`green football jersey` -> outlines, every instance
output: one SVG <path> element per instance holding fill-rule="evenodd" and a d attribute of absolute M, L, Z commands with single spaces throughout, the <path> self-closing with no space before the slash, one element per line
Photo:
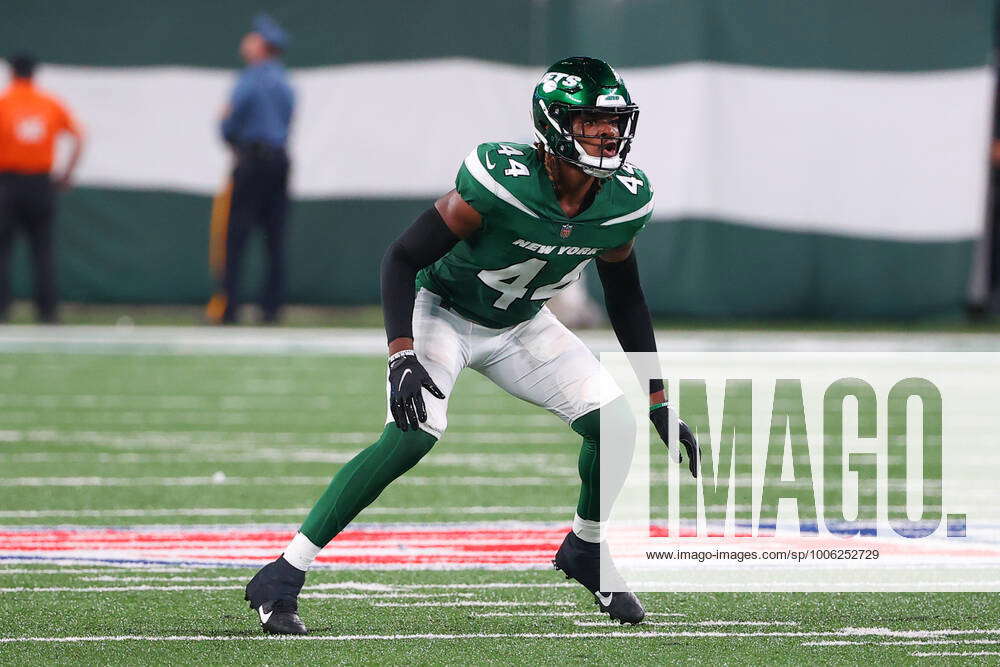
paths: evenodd
<path fill-rule="evenodd" d="M 491 328 L 507 328 L 534 317 L 547 300 L 574 282 L 597 255 L 627 243 L 645 226 L 653 210 L 653 194 L 645 173 L 628 163 L 608 178 L 590 206 L 573 218 L 566 217 L 558 202 L 552 185 L 534 146 L 506 142 L 480 144 L 465 160 L 455 180 L 458 194 L 482 216 L 482 227 L 470 237 L 457 243 L 444 257 L 419 272 L 416 284 L 440 295 L 445 305 L 469 320 Z"/>

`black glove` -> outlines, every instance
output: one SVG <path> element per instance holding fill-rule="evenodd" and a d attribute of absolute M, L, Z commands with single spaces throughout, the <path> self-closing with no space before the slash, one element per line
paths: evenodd
<path fill-rule="evenodd" d="M 693 477 L 697 477 L 700 454 L 700 450 L 696 438 L 691 430 L 685 422 L 678 418 L 678 433 L 680 442 L 684 447 L 688 455 L 689 469 Z M 650 411 L 649 416 L 658 434 L 669 450 L 669 429 L 670 405 L 663 404 Z M 678 463 L 684 460 L 678 448 Z"/>
<path fill-rule="evenodd" d="M 442 399 L 446 396 L 435 384 L 412 350 L 390 357 L 389 367 L 390 399 L 390 410 L 397 427 L 404 431 L 418 429 L 421 422 L 426 422 L 427 414 L 422 394 L 422 388 L 426 388 L 435 398 Z"/>

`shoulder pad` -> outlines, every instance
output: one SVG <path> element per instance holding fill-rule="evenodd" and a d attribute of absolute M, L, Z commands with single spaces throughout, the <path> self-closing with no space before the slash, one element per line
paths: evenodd
<path fill-rule="evenodd" d="M 653 189 L 648 177 L 643 171 L 633 164 L 627 162 L 609 178 L 609 184 L 622 192 L 628 200 L 630 196 L 641 202 L 645 202 L 651 199 L 653 194 Z"/>
<path fill-rule="evenodd" d="M 532 217 L 539 217 L 527 202 L 531 199 L 523 189 L 534 183 L 534 179 L 527 178 L 539 165 L 535 149 L 531 146 L 514 142 L 489 142 L 478 145 L 465 159 L 457 180 L 457 189 L 464 199 L 484 214 L 493 202 L 485 201 L 487 197 L 501 201 Z M 476 197 L 479 201 L 478 207 L 469 197 Z"/>

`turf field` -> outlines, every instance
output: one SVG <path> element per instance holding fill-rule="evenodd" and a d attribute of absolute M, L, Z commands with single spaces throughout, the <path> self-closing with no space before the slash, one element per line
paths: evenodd
<path fill-rule="evenodd" d="M 997 596 L 984 594 L 645 594 L 649 621 L 636 628 L 613 625 L 597 613 L 588 594 L 547 567 L 567 526 L 576 502 L 578 438 L 557 419 L 506 395 L 472 372 L 464 374 L 451 399 L 449 432 L 424 461 L 387 491 L 323 554 L 320 569 L 312 573 L 300 609 L 313 634 L 304 640 L 265 638 L 242 599 L 242 586 L 258 564 L 277 554 L 336 469 L 379 434 L 384 418 L 384 373 L 378 332 L 332 333 L 179 329 L 150 331 L 95 328 L 38 329 L 11 327 L 0 333 L 0 658 L 5 662 L 339 662 L 656 663 L 687 660 L 735 662 L 917 662 L 929 659 L 996 660 L 1000 650 Z M 948 345 L 984 348 L 996 341 L 953 336 Z M 919 343 L 904 336 L 887 342 L 902 349 Z"/>

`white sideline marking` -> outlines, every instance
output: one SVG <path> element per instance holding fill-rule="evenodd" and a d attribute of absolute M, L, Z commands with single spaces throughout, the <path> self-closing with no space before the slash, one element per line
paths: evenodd
<path fill-rule="evenodd" d="M 0 593 L 54 593 L 73 592 L 90 593 L 155 591 L 159 592 L 180 591 L 228 591 L 242 589 L 242 586 L 209 586 L 205 585 L 177 586 L 160 586 L 141 585 L 137 586 L 107 587 L 22 587 L 0 588 Z"/>
<path fill-rule="evenodd" d="M 94 325 L 65 325 L 57 328 L 26 325 L 6 325 L 0 332 L 0 351 L 19 352 L 176 354 L 181 356 L 300 355 L 346 355 L 385 356 L 384 330 L 373 328 L 269 328 L 251 327 L 227 328 L 188 326 L 141 326 L 130 328 Z M 816 350 L 871 351 L 902 350 L 917 351 L 968 350 L 997 350 L 997 336 L 987 333 L 883 332 L 828 332 L 804 334 L 792 331 L 712 330 L 661 330 L 655 334 L 665 348 L 680 351 L 741 351 L 786 350 L 793 343 Z M 612 331 L 580 331 L 579 336 L 596 352 L 619 349 Z"/>
<path fill-rule="evenodd" d="M 267 509 L 233 508 L 147 509 L 138 508 L 98 510 L 0 510 L 0 518 L 10 519 L 61 518 L 131 518 L 184 516 L 218 517 L 233 516 L 303 516 L 309 512 L 311 507 Z M 454 515 L 503 514 L 547 514 L 572 516 L 573 507 L 509 506 L 429 507 L 385 507 L 373 506 L 365 509 L 363 513 L 373 515 L 421 515 L 433 513 Z"/>
<path fill-rule="evenodd" d="M 486 633 L 430 634 L 358 635 L 315 635 L 276 637 L 263 635 L 227 636 L 148 636 L 136 635 L 76 637 L 0 637 L 0 643 L 56 643 L 134 641 L 182 641 L 186 642 L 209 641 L 314 641 L 423 640 L 502 639 L 579 639 L 602 638 L 743 638 L 791 636 L 836 636 L 834 632 L 792 633 L 742 633 L 708 632 L 611 631 L 607 632 L 542 633 Z M 950 656 L 1000 655 L 1000 652 L 921 652 L 910 654 L 917 657 Z"/>
<path fill-rule="evenodd" d="M 53 586 L 0 588 L 0 593 L 123 593 L 149 591 L 167 592 L 188 591 L 224 591 L 243 590 L 243 586 L 154 586 L 143 585 L 139 586 Z M 474 607 L 497 607 L 501 606 L 522 607 L 526 606 L 553 607 L 571 606 L 573 602 L 551 602 L 458 601 L 454 602 L 373 602 L 375 607 L 441 607 L 451 605 Z M 342 598 L 346 600 L 388 598 L 467 597 L 472 597 L 475 593 L 400 593 L 389 591 L 380 593 L 369 589 L 368 594 L 340 593 L 304 593 L 299 597 L 310 598 Z M 339 584 L 323 584 L 312 588 L 338 589 L 343 587 Z"/>
<path fill-rule="evenodd" d="M 906 638 L 929 638 L 941 636 L 978 634 L 1000 634 L 1000 629 L 996 628 L 986 629 L 953 629 L 931 630 L 891 630 L 887 628 L 862 628 L 846 627 L 838 631 L 840 635 L 853 636 L 895 637 Z"/>
<path fill-rule="evenodd" d="M 613 631 L 609 632 L 547 633 L 475 633 L 453 634 L 419 634 L 322 636 L 318 635 L 286 636 L 253 635 L 237 636 L 151 636 L 133 635 L 109 636 L 43 637 L 18 637 L 0 638 L 0 643 L 60 643 L 146 641 L 152 642 L 265 641 L 283 642 L 292 641 L 348 641 L 445 640 L 482 639 L 577 639 L 600 638 L 642 638 L 675 637 L 678 633 Z"/>
<path fill-rule="evenodd" d="M 600 613 L 595 611 L 581 612 L 540 612 L 471 612 L 470 616 L 479 617 L 519 617 L 523 616 L 540 617 L 568 617 L 583 616 L 596 617 Z M 682 617 L 687 614 L 681 613 L 647 612 L 646 617 L 656 616 L 661 617 L 665 616 L 678 617 Z"/>
<path fill-rule="evenodd" d="M 846 645 L 869 646 L 907 646 L 930 645 L 993 645 L 1000 644 L 1000 640 L 986 639 L 932 639 L 930 640 L 912 640 L 890 641 L 867 642 L 855 641 L 826 641 L 802 642 L 802 646 L 835 646 Z"/>
<path fill-rule="evenodd" d="M 172 573 L 181 573 L 190 572 L 190 568 L 156 567 L 145 567 L 137 568 L 131 564 L 109 564 L 102 567 L 80 568 L 67 567 L 44 569 L 22 568 L 9 568 L 0 566 L 0 575 L 15 574 L 85 574 L 106 573 L 117 570 L 122 571 L 134 571 L 140 568 L 143 572 Z"/>
<path fill-rule="evenodd" d="M 797 626 L 800 624 L 796 621 L 737 621 L 715 620 L 698 621 L 694 625 L 703 626 Z M 655 621 L 653 624 L 656 625 Z"/>
<path fill-rule="evenodd" d="M 519 572 L 528 571 L 551 571 L 551 565 L 547 563 L 480 563 L 399 563 L 393 564 L 373 563 L 353 563 L 349 564 L 323 563 L 314 566 L 311 570 L 328 572 L 363 571 L 381 572 L 416 571 L 454 572 L 461 571 Z M 105 563 L 109 556 L 107 551 L 102 551 L 100 556 L 90 554 L 69 559 L 54 556 L 43 559 L 11 557 L 6 559 L 7 563 L 30 564 L 57 564 L 64 563 L 72 565 Z M 275 552 L 271 552 L 266 560 L 255 560 L 239 563 L 232 561 L 221 562 L 208 560 L 201 562 L 186 561 L 184 564 L 188 571 L 195 569 L 210 569 L 242 567 L 244 568 L 259 567 L 268 560 L 272 559 Z M 122 569 L 146 570 L 147 564 L 133 562 L 122 564 Z M 154 566 L 150 571 L 159 571 L 154 568 L 162 566 L 162 562 L 148 564 Z"/>
<path fill-rule="evenodd" d="M 278 447 L 238 453 L 217 453 L 208 455 L 193 448 L 189 450 L 156 454 L 87 452 L 74 454 L 63 451 L 0 454 L 0 463 L 34 464 L 39 463 L 81 463 L 130 466 L 136 464 L 167 463 L 218 463 L 228 465 L 243 463 L 276 462 L 283 463 L 320 463 L 345 464 L 357 455 L 356 447 L 339 451 L 293 450 Z M 456 467 L 477 472 L 497 472 L 510 473 L 543 470 L 554 476 L 578 475 L 577 468 L 569 463 L 570 455 L 558 455 L 546 456 L 510 454 L 502 455 L 468 453 L 464 455 L 443 454 L 423 459 L 423 467 L 430 469 L 451 469 Z"/>
<path fill-rule="evenodd" d="M 413 603 L 401 602 L 373 602 L 372 605 L 378 607 L 431 607 L 454 606 L 509 606 L 513 607 L 534 606 L 544 607 L 561 606 L 575 606 L 575 602 L 545 601 L 532 601 L 528 602 L 510 601 L 460 601 L 456 602 L 417 602 Z"/>
<path fill-rule="evenodd" d="M 940 591 L 951 588 L 965 588 L 968 584 L 958 581 L 922 580 L 914 580 L 907 582 L 880 582 L 879 586 L 882 591 L 898 590 L 904 592 L 926 588 L 930 591 Z M 725 584 L 728 592 L 733 592 L 737 589 L 753 592 L 769 592 L 768 586 L 755 582 L 733 582 Z M 711 592 L 712 585 L 688 581 L 684 581 L 675 584 L 674 592 L 693 592 L 706 591 Z M 838 582 L 829 582 L 823 592 L 839 591 L 850 592 L 859 592 L 855 584 L 842 584 Z M 808 588 L 815 585 L 815 581 L 799 580 L 788 580 L 781 583 L 788 588 L 797 587 Z M 1000 586 L 1000 580 L 977 581 L 977 585 L 982 587 L 988 591 L 989 587 Z M 913 567 L 914 570 L 923 568 Z"/>
<path fill-rule="evenodd" d="M 359 582 L 336 582 L 328 583 L 309 584 L 308 589 L 326 590 L 337 589 L 341 590 L 382 591 L 390 592 L 404 590 L 471 590 L 539 588 L 543 589 L 560 588 L 576 588 L 579 584 L 567 583 L 523 583 L 517 582 L 505 583 L 501 582 L 480 584 L 390 584 Z M 120 582 L 174 582 L 179 583 L 200 582 L 247 581 L 247 576 L 189 577 L 174 576 L 166 577 L 128 576 L 124 577 L 108 576 L 98 576 L 94 577 L 81 577 L 82 581 L 109 583 Z M 29 570 L 21 570 L 22 573 L 33 573 L 39 571 Z M 62 573 L 62 570 L 51 570 L 50 573 Z M 0 574 L 5 572 L 0 568 Z"/>
<path fill-rule="evenodd" d="M 964 640 L 918 640 L 900 641 L 878 642 L 878 645 L 889 646 L 894 646 L 935 645 L 993 645 L 1000 644 L 1000 641 L 987 639 L 968 639 Z"/>
<path fill-rule="evenodd" d="M 975 652 L 915 652 L 910 654 L 910 656 L 919 657 L 965 657 L 988 656 L 1000 656 L 1000 652 L 994 651 L 979 651 Z"/>
<path fill-rule="evenodd" d="M 336 553 L 341 556 L 368 555 L 376 551 L 390 552 L 398 555 L 401 549 L 400 545 L 419 550 L 420 555 L 444 555 L 451 554 L 455 546 L 484 545 L 525 546 L 537 544 L 539 539 L 514 539 L 502 540 L 483 538 L 463 538 L 447 536 L 435 539 L 418 540 L 403 538 L 373 546 L 372 541 L 343 539 L 339 541 Z M 188 545 L 182 537 L 170 539 L 144 549 L 146 554 L 166 554 L 193 557 L 206 554 L 211 555 L 243 556 L 251 558 L 273 556 L 289 543 L 287 537 L 280 536 L 269 539 L 233 539 L 233 546 L 221 547 L 200 544 Z M 92 540 L 71 538 L 59 540 L 43 539 L 19 540 L 13 550 L 31 549 L 43 554 L 52 549 L 65 551 L 71 548 L 75 552 L 93 552 L 102 550 L 128 552 L 131 545 L 123 544 L 118 548 L 109 548 L 102 544 L 95 544 Z M 535 549 L 517 551 L 524 557 L 543 557 L 547 554 L 551 556 L 552 548 L 543 546 Z"/>
<path fill-rule="evenodd" d="M 326 485 L 330 483 L 331 476 L 240 477 L 217 478 L 213 476 L 167 477 L 109 477 L 90 476 L 86 477 L 16 477 L 0 479 L 0 487 L 79 487 L 194 486 L 229 486 L 246 485 L 261 486 L 284 485 Z M 555 484 L 579 484 L 579 480 L 571 477 L 504 477 L 470 476 L 410 477 L 403 476 L 396 480 L 395 484 L 419 486 L 549 486 Z"/>
<path fill-rule="evenodd" d="M 812 641 L 802 642 L 800 646 L 820 646 L 824 647 L 843 646 L 862 646 L 873 645 L 872 643 L 846 640 L 825 640 L 823 641 Z"/>
<path fill-rule="evenodd" d="M 427 590 L 483 590 L 513 588 L 577 588 L 579 584 L 547 583 L 532 584 L 516 582 L 506 583 L 501 582 L 482 584 L 381 584 L 356 581 L 345 581 L 332 583 L 309 584 L 309 589 L 323 590 L 380 591 Z M 125 577 L 102 576 L 100 577 L 81 577 L 81 581 L 90 581 L 106 583 L 122 582 L 157 581 L 181 583 L 200 581 L 247 581 L 247 576 L 237 577 Z M 22 573 L 37 572 L 37 570 L 21 570 Z M 49 573 L 62 573 L 62 570 L 49 570 Z"/>
<path fill-rule="evenodd" d="M 235 581 L 244 582 L 248 580 L 246 576 L 190 577 L 174 576 L 162 577 L 128 576 L 124 577 L 108 576 L 102 576 L 80 577 L 81 581 L 108 583 L 121 582 L 174 582 L 178 583 Z M 0 570 L 0 574 L 3 574 L 3 570 Z M 60 572 L 56 570 L 52 572 Z"/>
<path fill-rule="evenodd" d="M 123 586 L 46 587 L 14 587 L 0 588 L 0 593 L 59 593 L 70 592 L 93 593 L 158 591 L 157 592 L 196 591 L 204 592 L 219 591 L 242 590 L 243 585 L 129 585 Z M 369 592 L 365 595 L 317 593 L 305 593 L 301 597 L 336 597 L 343 595 L 348 599 L 375 597 L 423 598 L 428 597 L 471 596 L 475 593 L 408 593 L 396 592 L 394 588 L 383 588 L 365 587 L 361 589 Z M 359 588 L 335 583 L 310 586 L 311 589 L 330 590 L 359 590 Z M 556 604 L 561 605 L 570 603 L 554 603 L 542 602 L 537 604 L 541 605 Z M 530 604 L 528 603 L 510 603 L 514 604 Z M 408 606 L 403 604 L 394 606 Z M 237 578 L 242 581 L 246 578 Z M 477 586 L 473 589 L 483 588 Z"/>
<path fill-rule="evenodd" d="M 445 593 L 420 593 L 390 592 L 344 593 L 325 593 L 316 592 L 312 593 L 303 593 L 299 595 L 299 599 L 333 599 L 356 600 L 407 598 L 415 598 L 419 599 L 434 598 L 451 598 L 460 597 L 467 598 L 474 597 L 476 593 L 463 593 L 459 592 Z M 458 604 L 457 600 L 451 604 Z"/>
<path fill-rule="evenodd" d="M 308 512 L 310 508 L 263 509 L 259 510 L 240 508 L 203 508 L 181 509 L 123 509 L 105 510 L 6 510 L 0 511 L 0 518 L 108 518 L 194 516 L 215 517 L 229 516 L 278 515 L 283 516 L 300 515 Z"/>
<path fill-rule="evenodd" d="M 354 588 L 365 589 L 370 586 L 388 586 L 392 589 L 404 589 L 408 590 L 419 589 L 446 589 L 467 590 L 490 589 L 523 588 L 577 588 L 579 584 L 571 583 L 546 583 L 496 582 L 480 584 L 371 584 L 360 582 L 346 582 L 342 583 L 336 583 L 316 584 L 317 588 L 328 588 L 347 586 Z"/>
<path fill-rule="evenodd" d="M 734 621 L 708 620 L 710 621 L 685 622 L 685 625 L 690 626 L 710 627 L 717 626 L 751 626 L 758 627 L 781 626 L 797 626 L 799 622 L 793 621 Z M 574 621 L 574 625 L 584 627 L 616 626 L 620 624 L 616 621 L 610 620 L 605 620 L 601 621 Z M 658 626 L 676 626 L 677 622 L 644 622 L 645 625 Z"/>
<path fill-rule="evenodd" d="M 63 430 L 39 428 L 18 430 L 0 430 L 0 444 L 39 443 L 57 443 L 61 445 L 84 446 L 94 445 L 106 448 L 132 450 L 142 453 L 159 450 L 171 451 L 175 450 L 201 452 L 228 452 L 243 453 L 257 451 L 260 445 L 281 448 L 287 445 L 290 453 L 303 446 L 360 445 L 369 444 L 378 438 L 378 433 L 370 431 L 354 432 L 306 432 L 210 431 L 205 430 L 181 431 Z M 480 430 L 469 431 L 456 428 L 448 431 L 448 438 L 452 443 L 456 440 L 474 444 L 535 444 L 576 442 L 564 424 L 547 415 L 492 415 L 494 422 L 500 417 L 518 417 L 520 421 L 511 420 L 511 424 L 494 424 L 494 426 L 517 426 L 552 427 L 551 431 L 524 432 L 496 431 L 481 428 L 491 424 L 479 423 L 469 425 Z M 538 417 L 544 418 L 545 423 L 536 423 Z"/>

